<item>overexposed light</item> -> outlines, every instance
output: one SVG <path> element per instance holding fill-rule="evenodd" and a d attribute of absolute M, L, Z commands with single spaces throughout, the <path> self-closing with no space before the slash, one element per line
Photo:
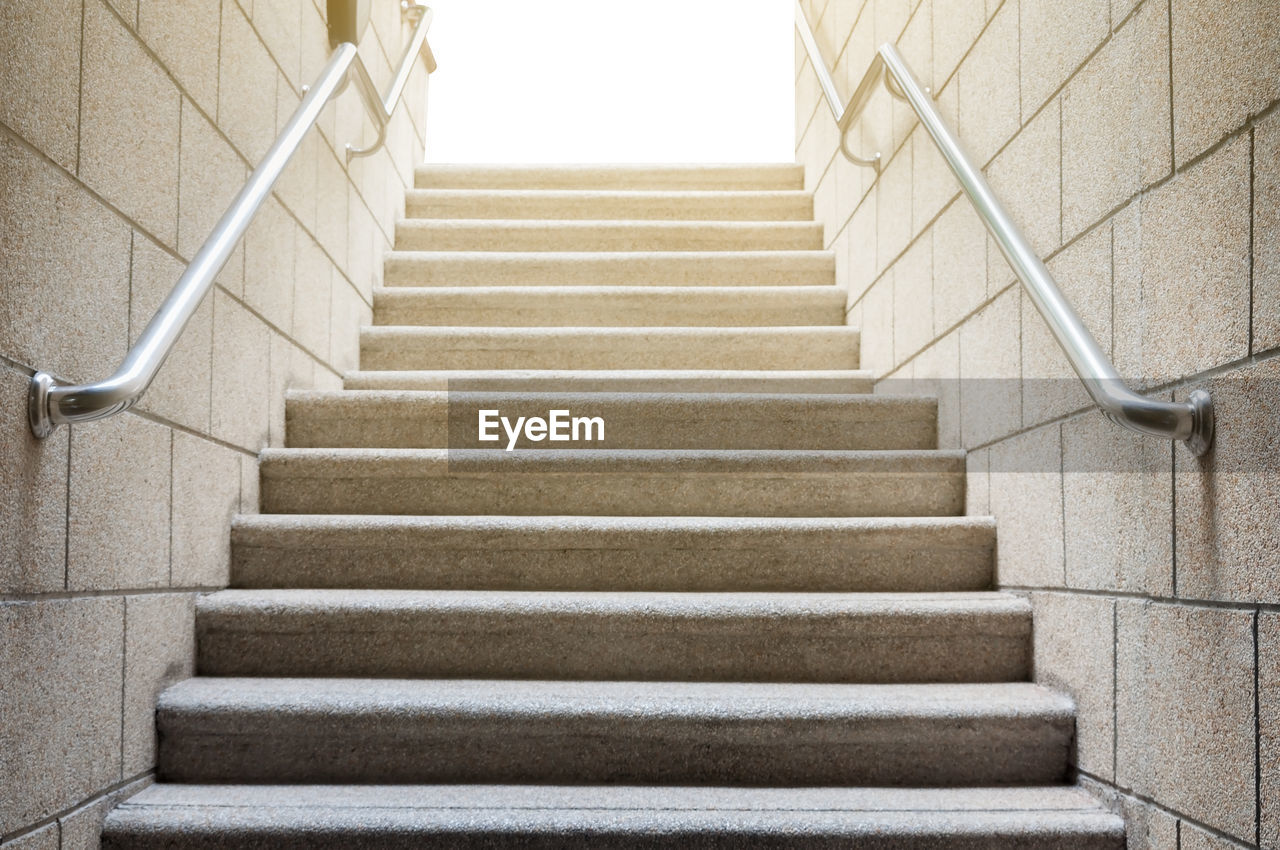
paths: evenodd
<path fill-rule="evenodd" d="M 428 105 L 427 160 L 436 162 L 791 162 L 794 158 L 794 62 L 793 3 L 786 0 L 430 0 L 435 13 L 429 37 L 440 68 L 431 78 Z"/>

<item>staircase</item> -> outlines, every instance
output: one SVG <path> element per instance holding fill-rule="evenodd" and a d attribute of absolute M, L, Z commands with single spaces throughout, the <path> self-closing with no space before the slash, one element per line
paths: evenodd
<path fill-rule="evenodd" d="M 361 366 L 338 392 L 290 392 L 286 447 L 261 454 L 261 514 L 236 519 L 231 588 L 199 600 L 197 677 L 167 689 L 158 702 L 159 782 L 112 812 L 102 837 L 106 848 L 383 847 L 611 847 L 1122 848 L 1123 823 L 1067 781 L 1074 707 L 1068 698 L 1030 682 L 1031 607 L 1023 597 L 991 591 L 994 521 L 964 516 L 964 456 L 937 450 L 934 401 L 872 394 L 871 375 L 858 370 L 859 332 L 844 325 L 844 298 L 797 166 L 422 168 L 361 345 Z M 488 409 L 514 420 L 560 410 L 604 420 L 604 440 L 590 441 L 478 440 L 479 415 Z"/>

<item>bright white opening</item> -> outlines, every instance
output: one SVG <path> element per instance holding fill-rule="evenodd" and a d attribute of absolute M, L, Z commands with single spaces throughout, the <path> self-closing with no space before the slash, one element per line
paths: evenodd
<path fill-rule="evenodd" d="M 789 162 L 794 160 L 794 62 L 793 3 L 788 0 L 430 0 L 435 13 L 429 37 L 440 68 L 431 78 L 428 105 L 427 161 L 439 162 Z"/>

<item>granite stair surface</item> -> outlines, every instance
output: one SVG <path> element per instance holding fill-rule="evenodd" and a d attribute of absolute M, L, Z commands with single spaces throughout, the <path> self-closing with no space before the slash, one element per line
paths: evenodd
<path fill-rule="evenodd" d="M 197 600 L 197 677 L 167 688 L 157 700 L 158 781 L 107 816 L 104 848 L 741 848 L 1009 848 L 1117 850 L 1125 845 L 1124 822 L 1070 781 L 1075 709 L 1069 697 L 1031 682 L 1033 611 L 1025 597 L 993 590 L 995 521 L 966 515 L 964 453 L 939 449 L 935 399 L 874 393 L 873 376 L 859 367 L 860 333 L 845 323 L 845 301 L 799 166 L 430 166 L 419 169 L 360 347 L 360 365 L 336 392 L 288 391 L 284 445 L 260 455 L 260 513 L 234 519 L 230 588 Z M 530 429 L 483 440 L 478 427 L 490 410 L 522 422 L 559 410 L 603 423 L 601 433 L 563 441 Z"/>

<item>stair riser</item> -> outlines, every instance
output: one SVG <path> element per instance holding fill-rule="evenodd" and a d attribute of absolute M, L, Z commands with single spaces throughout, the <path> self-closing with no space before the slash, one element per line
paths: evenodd
<path fill-rule="evenodd" d="M 309 634 L 305 637 L 201 632 L 199 674 L 240 676 L 457 677 L 682 681 L 921 683 L 1026 680 L 1028 673 L 1026 638 L 964 637 L 880 641 L 790 640 L 783 629 L 771 629 L 772 637 L 739 635 L 695 640 L 648 640 L 635 626 L 614 632 L 590 627 L 565 628 L 550 637 L 527 626 L 443 625 L 415 631 L 383 632 L 371 635 Z M 583 652 L 583 644 L 598 641 L 603 633 L 628 642 L 629 657 Z M 431 643 L 430 653 L 404 646 L 415 642 Z"/>
<path fill-rule="evenodd" d="M 822 224 L 807 222 L 707 222 L 695 225 L 660 222 L 495 222 L 437 221 L 420 219 L 402 221 L 397 226 L 395 248 L 407 251 L 572 251 L 745 251 L 749 250 L 794 251 L 820 250 L 824 248 Z"/>
<path fill-rule="evenodd" d="M 498 443 L 479 440 L 480 411 L 497 410 L 512 426 L 522 418 L 549 418 L 550 410 L 567 410 L 577 418 L 597 418 L 604 422 L 603 440 L 595 430 L 590 441 L 542 442 L 537 446 L 552 449 L 738 449 L 915 450 L 936 448 L 936 404 L 929 400 L 895 400 L 807 397 L 770 401 L 730 396 L 705 398 L 644 395 L 631 397 L 554 394 L 531 395 L 438 393 L 425 398 L 407 394 L 346 397 L 341 395 L 291 397 L 286 406 L 287 445 L 296 448 L 507 448 L 511 439 L 501 425 L 497 427 Z M 520 435 L 518 447 L 533 445 Z"/>
<path fill-rule="evenodd" d="M 752 332 L 681 332 L 652 329 L 553 332 L 549 329 L 510 330 L 485 328 L 474 330 L 397 328 L 366 328 L 361 335 L 361 368 L 365 370 L 594 369 L 638 369 L 853 370 L 858 368 L 858 331 L 843 327 L 756 330 Z"/>
<path fill-rule="evenodd" d="M 795 165 L 747 165 L 737 166 L 546 166 L 424 166 L 415 171 L 416 188 L 561 190 L 565 189 L 620 190 L 797 190 L 803 188 L 803 168 Z"/>
<path fill-rule="evenodd" d="M 846 716 L 837 711 L 818 716 L 773 715 L 745 718 L 716 713 L 699 716 L 638 716 L 612 713 L 550 714 L 517 712 L 494 715 L 478 710 L 440 708 L 423 714 L 413 711 L 238 714 L 217 719 L 215 726 L 233 724 L 235 732 L 214 732 L 201 716 L 180 716 L 166 711 L 163 702 L 157 716 L 160 736 L 159 775 L 168 782 L 433 783 L 437 782 L 694 784 L 815 786 L 866 785 L 951 786 L 1058 783 L 1064 778 L 1073 725 L 1068 717 L 973 717 L 960 724 L 948 718 Z"/>
<path fill-rule="evenodd" d="M 406 213 L 409 218 L 440 219 L 637 220 L 686 221 L 813 221 L 813 197 L 801 191 L 760 193 L 734 192 L 700 194 L 650 195 L 532 192 L 525 193 L 434 190 L 412 190 L 406 194 Z"/>
<path fill-rule="evenodd" d="M 599 371 L 595 372 L 510 370 L 506 372 L 387 371 L 348 372 L 344 380 L 344 388 L 351 390 L 475 391 L 502 392 L 578 392 L 695 393 L 813 394 L 817 393 L 868 394 L 874 391 L 875 382 L 867 372 L 848 371 L 787 372 L 783 371 L 730 372 L 726 371 Z"/>
<path fill-rule="evenodd" d="M 548 287 L 544 291 L 514 288 L 423 290 L 386 289 L 374 293 L 374 321 L 375 325 L 426 326 L 495 326 L 518 327 L 551 326 L 608 327 L 714 326 L 813 326 L 845 324 L 845 292 L 831 287 L 706 288 L 660 289 L 651 292 L 599 287 L 583 292 Z"/>
<path fill-rule="evenodd" d="M 398 252 L 387 256 L 383 283 L 387 286 L 772 286 L 819 286 L 835 284 L 835 256 L 827 252 L 782 252 L 651 254 L 509 254 L 505 253 L 449 254 Z"/>
<path fill-rule="evenodd" d="M 812 517 L 953 516 L 963 512 L 964 473 L 819 473 L 770 475 L 746 473 L 587 473 L 521 474 L 514 470 L 507 473 L 450 473 L 411 478 L 363 477 L 355 470 L 343 477 L 281 476 L 273 470 L 261 479 L 261 505 L 264 512 L 299 514 L 350 514 L 676 516 Z"/>
<path fill-rule="evenodd" d="M 654 591 L 793 591 L 797 592 L 952 591 L 984 590 L 990 588 L 995 529 L 985 520 L 928 521 L 899 528 L 822 528 L 813 523 L 792 523 L 761 529 L 730 521 L 611 525 L 605 520 L 507 520 L 358 518 L 338 524 L 325 517 L 312 524 L 289 518 L 247 517 L 238 519 L 232 529 L 232 583 L 238 587 L 386 588 L 391 589 Z"/>
<path fill-rule="evenodd" d="M 198 674 L 222 676 L 311 676 L 419 678 L 608 679 L 612 680 L 896 683 L 1021 681 L 1029 677 L 1030 615 L 931 617 L 926 635 L 866 616 L 748 618 L 674 617 L 653 613 L 629 615 L 574 614 L 570 612 L 455 612 L 430 610 L 389 615 L 350 612 L 325 614 L 274 612 L 268 615 L 202 614 L 198 623 Z"/>
<path fill-rule="evenodd" d="M 239 545 L 233 546 L 233 581 L 235 587 L 274 587 L 444 589 L 719 591 L 915 592 L 984 590 L 991 586 L 991 547 L 953 548 L 808 548 L 800 545 L 757 550 L 703 548 L 669 550 L 661 546 L 611 549 L 604 546 L 579 549 L 566 543 L 565 549 L 472 548 L 456 549 L 428 544 L 413 548 L 346 547 L 340 539 L 327 540 L 312 548 Z"/>

